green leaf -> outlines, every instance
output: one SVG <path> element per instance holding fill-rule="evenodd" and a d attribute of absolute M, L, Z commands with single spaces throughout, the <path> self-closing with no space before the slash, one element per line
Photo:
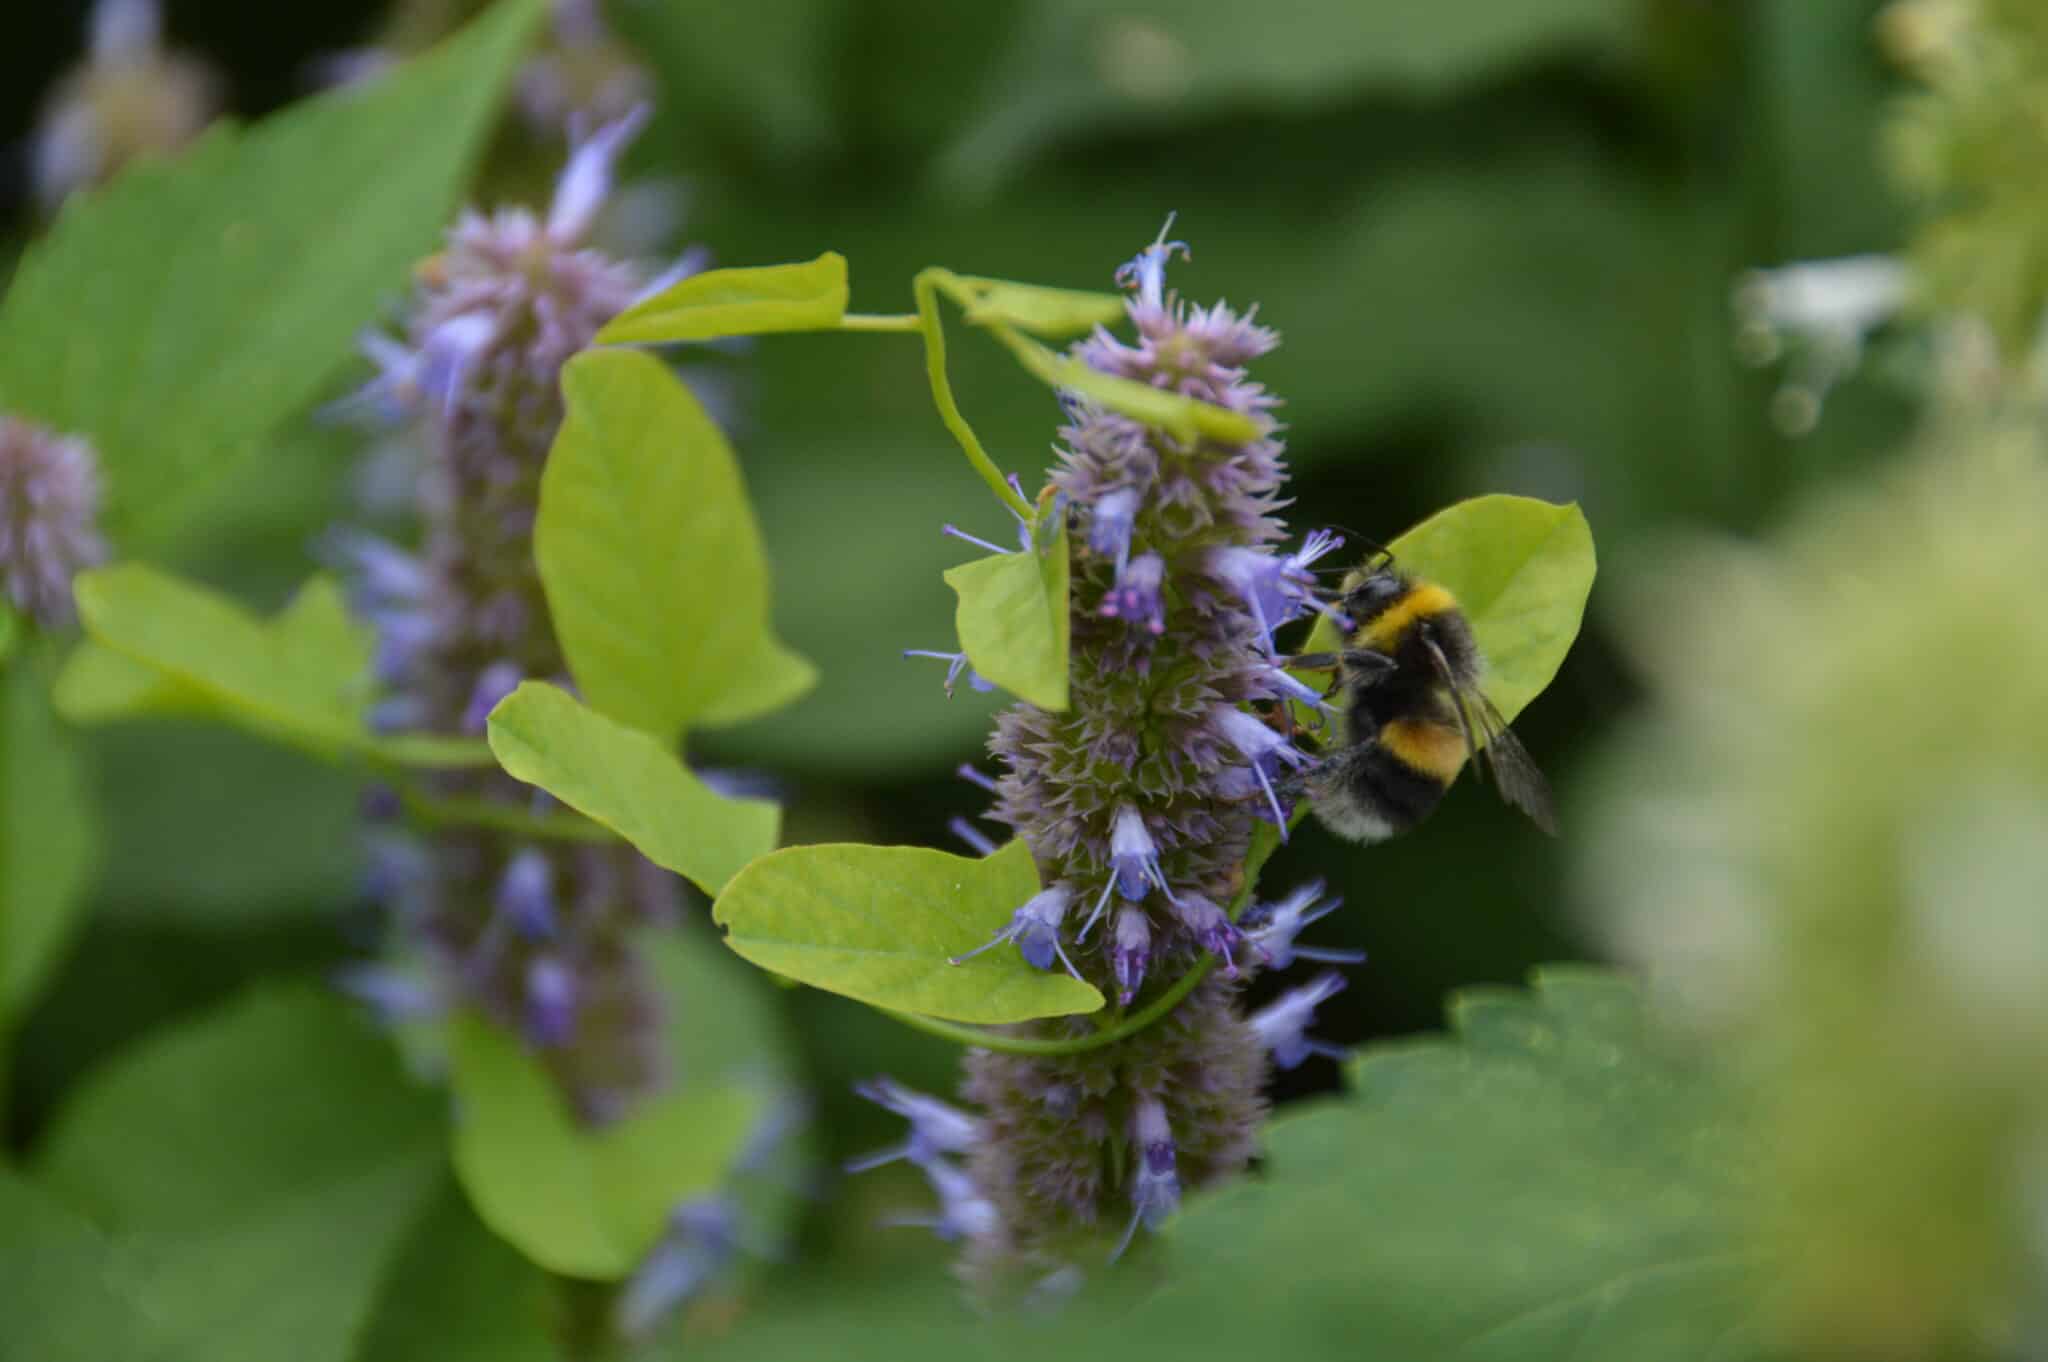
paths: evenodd
<path fill-rule="evenodd" d="M 559 1362 L 550 1328 L 556 1303 L 544 1274 L 480 1222 L 452 1178 L 443 1176 L 430 1203 L 397 1252 L 376 1309 L 353 1356 L 363 1362 Z"/>
<path fill-rule="evenodd" d="M 475 1016 L 457 1017 L 450 1034 L 453 1078 L 462 1114 L 454 1135 L 455 1168 L 482 1219 L 543 1267 L 568 1276 L 611 1281 L 628 1275 L 661 1234 L 668 1215 L 678 1202 L 716 1188 L 761 1112 L 761 1095 L 743 1084 L 694 1084 L 651 1099 L 624 1119 L 597 1132 L 578 1127 L 549 1076 L 510 1033 Z"/>
<path fill-rule="evenodd" d="M 731 723 L 771 711 L 799 697 L 816 680 L 813 669 L 774 638 L 769 615 L 769 574 L 759 531 L 731 448 L 699 403 L 656 359 L 631 351 L 593 351 L 574 358 L 563 370 L 568 412 L 543 472 L 534 551 L 558 634 L 581 692 L 599 712 L 672 742 L 689 723 Z"/>
<path fill-rule="evenodd" d="M 1007 324 L 1050 340 L 1086 334 L 1099 325 L 1108 326 L 1126 317 L 1125 300 L 1121 295 L 1038 286 L 994 279 L 966 277 L 962 281 L 974 291 L 974 299 L 965 309 L 965 319 L 973 325 Z"/>
<path fill-rule="evenodd" d="M 78 649 L 57 682 L 56 697 L 65 716 L 80 724 L 152 714 L 211 716 L 326 758 L 351 752 L 419 766 L 476 765 L 481 752 L 477 742 L 427 735 L 377 735 L 366 727 L 371 641 L 367 630 L 350 618 L 340 588 L 325 578 L 312 578 L 278 616 L 265 623 L 226 598 L 142 564 L 125 564 L 80 574 L 74 588 L 91 645 Z"/>
<path fill-rule="evenodd" d="M 62 1109 L 42 1148 L 41 1177 L 109 1230 L 122 1268 L 170 1337 L 211 1362 L 261 1362 L 286 1356 L 311 1362 L 347 1362 L 398 1245 L 432 1184 L 440 1140 L 436 1098 L 405 1081 L 389 1045 L 345 1002 L 313 987 L 273 987 L 250 993 L 202 1019 L 152 1036 L 87 1079 Z"/>
<path fill-rule="evenodd" d="M 503 768 L 516 779 L 537 786 L 628 840 L 650 860 L 687 878 L 713 896 L 747 863 L 775 848 L 780 826 L 780 807 L 768 801 L 722 797 L 704 785 L 673 752 L 644 732 L 623 726 L 586 707 L 555 686 L 531 681 L 523 683 L 494 709 L 488 719 L 489 742 Z"/>
<path fill-rule="evenodd" d="M 1256 10 L 1222 0 L 1159 0 L 1138 10 L 1106 9 L 1087 0 L 1050 0 L 1035 6 L 997 67 L 982 114 L 944 156 L 943 172 L 959 184 L 977 187 L 998 185 L 1029 155 L 1057 139 L 1090 132 L 1193 121 L 1246 108 L 1305 111 L 1360 97 L 1363 91 L 1401 89 L 1431 91 L 1492 75 L 1518 61 L 1546 58 L 1571 45 L 1620 50 L 1634 37 L 1635 15 L 1625 0 L 1452 0 L 1434 5 L 1357 3 L 1353 0 L 1292 0 Z"/>
<path fill-rule="evenodd" d="M 0 307 L 0 407 L 95 442 L 107 474 L 110 529 L 175 503 L 200 475 L 222 474 L 310 401 L 351 353 L 355 337 L 446 222 L 542 6 L 537 0 L 504 0 L 462 35 L 373 85 L 316 96 L 245 131 L 219 128 L 174 162 L 144 164 L 68 208 L 48 238 L 26 254 Z"/>
<path fill-rule="evenodd" d="M 1038 972 L 1011 949 L 993 949 L 955 966 L 951 960 L 987 943 L 1040 887 L 1028 848 L 1015 841 L 988 858 L 972 859 L 919 848 L 843 845 L 802 846 L 775 852 L 752 863 L 730 883 L 714 904 L 714 919 L 728 929 L 727 942 L 739 955 L 777 974 L 880 1007 L 964 1022 L 994 1024 L 1097 1011 L 1104 1003 L 1100 992 L 1060 971 Z"/>
<path fill-rule="evenodd" d="M 957 636 L 974 669 L 988 680 L 1043 709 L 1063 711 L 1069 703 L 1068 678 L 1071 621 L 1068 608 L 1070 569 L 1066 528 L 1062 525 L 1045 550 L 991 556 L 947 569 L 943 578 L 958 596 L 955 620 Z"/>
<path fill-rule="evenodd" d="M 1168 1231 L 1169 1282 L 1128 1327 L 1202 1311 L 1242 1282 L 1247 1263 L 1287 1285 L 1285 1317 L 1273 1322 L 1273 1348 L 1290 1354 L 1489 1359 L 1549 1358 L 1739 1362 L 1759 1356 L 1754 1307 L 1763 1269 L 1729 1221 L 1746 1194 L 1759 1149 L 1731 1119 L 1728 1098 L 1699 1070 L 1659 1050 L 1633 985 L 1587 967 L 1540 970 L 1533 994 L 1497 988 L 1464 993 L 1451 1008 L 1458 1036 L 1378 1046 L 1357 1064 L 1354 1094 L 1273 1123 L 1261 1176 L 1192 1203 Z"/>
<path fill-rule="evenodd" d="M 625 310 L 606 325 L 595 339 L 600 345 L 684 342 L 777 332 L 828 330 L 838 326 L 846 311 L 849 293 L 846 259 L 828 251 L 812 261 L 775 266 L 716 269 L 693 275 Z"/>
<path fill-rule="evenodd" d="M 1061 355 L 999 323 L 990 323 L 992 333 L 1009 348 L 1026 370 L 1053 388 L 1075 392 L 1136 421 L 1160 428 L 1184 444 L 1203 437 L 1234 445 L 1259 439 L 1261 429 L 1248 416 L 1225 407 L 1097 371 L 1078 358 Z"/>
<path fill-rule="evenodd" d="M 20 617 L 6 602 L 0 600 L 0 663 L 6 662 L 21 640 L 24 630 Z"/>
<path fill-rule="evenodd" d="M 143 1305 L 103 1236 L 49 1193 L 0 1168 L 0 1306 L 0 1319 L 6 1319 L 5 1354 L 18 1359 L 91 1359 L 100 1362 L 197 1362 L 206 1354 L 170 1347 L 163 1331 Z"/>
<path fill-rule="evenodd" d="M 1558 505 L 1518 496 L 1487 495 L 1455 504 L 1404 533 L 1389 546 L 1398 569 L 1449 588 L 1470 621 L 1488 669 L 1482 687 L 1506 719 L 1512 720 L 1551 682 L 1577 636 L 1597 567 L 1588 522 L 1575 504 Z M 1316 625 L 1304 651 L 1333 650 L 1340 642 L 1335 627 L 1325 616 Z"/>
<path fill-rule="evenodd" d="M 100 837 L 97 817 L 75 741 L 58 726 L 37 667 L 18 664 L 0 670 L 0 1047 L 12 1025 L 25 1013 L 80 923 Z"/>

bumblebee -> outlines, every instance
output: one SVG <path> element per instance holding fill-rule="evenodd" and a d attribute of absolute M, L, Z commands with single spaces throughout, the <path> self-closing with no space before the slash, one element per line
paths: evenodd
<path fill-rule="evenodd" d="M 1307 791 L 1320 821 L 1342 837 L 1375 843 L 1412 828 L 1432 811 L 1469 760 L 1493 783 L 1501 796 L 1552 836 L 1557 830 L 1549 784 L 1479 685 L 1484 663 L 1468 621 L 1451 592 L 1439 585 L 1402 574 L 1383 549 L 1343 580 L 1338 606 L 1352 628 L 1340 654 L 1300 658 L 1297 665 L 1335 668 L 1336 738 L 1320 761 L 1303 774 Z"/>

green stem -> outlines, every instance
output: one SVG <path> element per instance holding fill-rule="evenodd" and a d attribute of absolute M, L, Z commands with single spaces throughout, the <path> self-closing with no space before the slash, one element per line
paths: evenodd
<path fill-rule="evenodd" d="M 921 330 L 924 336 L 928 379 L 943 421 L 977 472 L 1005 505 L 1029 521 L 1035 514 L 1035 508 L 1010 486 L 969 425 L 954 398 L 947 375 L 944 331 L 937 296 L 941 288 L 957 300 L 961 287 L 957 279 L 944 269 L 932 268 L 918 273 L 913 282 Z"/>
<path fill-rule="evenodd" d="M 428 828 L 480 828 L 503 832 L 526 839 L 608 844 L 621 840 L 610 828 L 578 815 L 541 815 L 485 799 L 469 798 L 435 798 L 401 787 L 400 798 L 406 812 Z"/>
<path fill-rule="evenodd" d="M 1014 1036 L 940 1019 L 879 1008 L 887 1015 L 915 1029 L 973 1047 L 1014 1054 L 1053 1056 L 1082 1053 L 1133 1037 L 1171 1012 L 1214 967 L 1217 957 L 1204 951 L 1190 969 L 1161 995 L 1117 1023 L 1088 1036 L 1067 1039 Z M 1249 905 L 1264 865 L 1279 844 L 1278 834 L 1262 823 L 1256 831 L 1244 865 L 1244 882 L 1227 911 L 1232 923 L 1237 921 Z M 1306 804 L 1296 809 L 1289 827 L 1299 822 L 1306 810 Z"/>
<path fill-rule="evenodd" d="M 864 314 L 844 314 L 841 319 L 839 329 L 857 332 L 893 332 L 914 333 L 923 330 L 923 319 L 917 314 L 896 314 L 886 315 Z"/>

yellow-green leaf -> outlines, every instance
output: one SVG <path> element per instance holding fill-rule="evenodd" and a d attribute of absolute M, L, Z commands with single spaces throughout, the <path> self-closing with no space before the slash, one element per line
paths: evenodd
<path fill-rule="evenodd" d="M 1019 697 L 1047 710 L 1064 710 L 1069 703 L 1068 676 L 1071 623 L 1069 613 L 1070 568 L 1066 530 L 1063 524 L 1043 549 L 974 560 L 945 571 L 944 578 L 959 596 L 955 619 L 957 636 L 976 672 Z"/>
<path fill-rule="evenodd" d="M 965 858 L 927 849 L 857 845 L 817 845 L 785 849 L 753 862 L 730 883 L 714 904 L 714 919 L 727 928 L 727 943 L 740 955 L 767 970 L 880 1007 L 964 1022 L 992 1024 L 1095 1011 L 1104 1004 L 1100 992 L 1060 971 L 1038 972 L 1014 949 L 997 948 L 955 965 L 951 961 L 987 943 L 1040 887 L 1028 847 L 1015 841 L 987 858 Z"/>
<path fill-rule="evenodd" d="M 1125 317 L 1125 300 L 1121 295 L 1037 286 L 1003 280 L 969 277 L 961 280 L 975 295 L 964 311 L 967 322 L 979 325 L 1005 323 L 1050 340 L 1086 334 L 1099 325 L 1109 325 Z"/>
<path fill-rule="evenodd" d="M 663 343 L 707 340 L 738 335 L 833 329 L 846 312 L 849 291 L 846 260 L 840 254 L 828 252 L 811 261 L 776 266 L 717 269 L 693 275 L 627 309 L 605 326 L 596 338 L 599 344 Z"/>
<path fill-rule="evenodd" d="M 526 681 L 500 703 L 488 718 L 489 743 L 505 770 L 515 778 L 538 787 L 627 839 L 652 862 L 685 876 L 709 894 L 715 894 L 748 862 L 772 850 L 779 834 L 780 808 L 771 802 L 723 797 L 706 786 L 668 749 L 645 732 L 621 725 L 590 709 L 555 686 Z"/>

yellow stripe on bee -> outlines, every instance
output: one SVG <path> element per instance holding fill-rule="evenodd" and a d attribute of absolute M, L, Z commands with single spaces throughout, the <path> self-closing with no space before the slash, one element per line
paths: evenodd
<path fill-rule="evenodd" d="M 1439 780 L 1447 786 L 1455 779 L 1467 757 L 1467 749 L 1462 730 L 1427 720 L 1396 720 L 1381 726 L 1378 736 L 1379 745 L 1403 765 Z"/>
<path fill-rule="evenodd" d="M 1456 600 L 1448 590 L 1432 583 L 1418 583 L 1406 594 L 1369 622 L 1361 632 L 1359 642 L 1369 649 L 1390 654 L 1395 651 L 1402 637 L 1417 620 L 1459 609 Z"/>

